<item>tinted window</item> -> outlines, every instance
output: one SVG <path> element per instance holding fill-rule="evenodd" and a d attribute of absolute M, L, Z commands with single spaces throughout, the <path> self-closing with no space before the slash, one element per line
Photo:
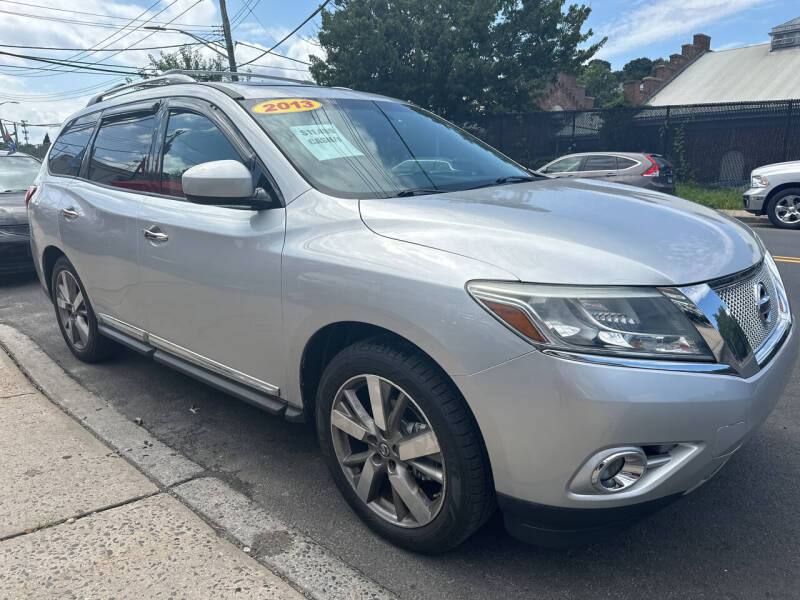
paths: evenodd
<path fill-rule="evenodd" d="M 158 185 L 149 175 L 147 165 L 150 147 L 156 124 L 156 115 L 139 113 L 115 116 L 102 121 L 93 145 L 88 177 L 92 181 L 131 190 L 154 192 L 158 191 Z"/>
<path fill-rule="evenodd" d="M 637 165 L 637 161 L 630 159 L 622 157 L 617 157 L 617 163 L 618 167 L 617 168 L 621 170 L 629 168 Z"/>
<path fill-rule="evenodd" d="M 501 177 L 525 177 L 529 175 L 523 168 L 465 132 L 420 108 L 395 102 L 337 98 L 305 99 L 299 98 L 286 100 L 245 100 L 245 107 L 305 178 L 318 189 L 342 197 L 392 197 L 408 190 L 454 191 L 492 184 Z"/>
<path fill-rule="evenodd" d="M 583 156 L 577 156 L 575 157 L 569 157 L 559 160 L 547 167 L 545 172 L 550 173 L 573 172 L 578 171 L 582 160 L 583 160 Z"/>
<path fill-rule="evenodd" d="M 38 172 L 41 165 L 38 161 L 32 158 L 21 156 L 11 156 L 0 158 L 0 193 L 26 190 L 33 182 Z"/>
<path fill-rule="evenodd" d="M 64 131 L 54 143 L 49 154 L 49 169 L 51 173 L 59 175 L 78 176 L 83 158 L 97 119 L 96 115 L 89 115 L 78 119 L 66 127 Z"/>
<path fill-rule="evenodd" d="M 183 197 L 181 177 L 188 168 L 202 163 L 220 160 L 235 160 L 241 162 L 241 158 L 232 145 L 217 127 L 207 118 L 196 113 L 180 111 L 170 111 L 168 125 L 164 143 L 163 157 L 161 173 L 161 191 L 165 194 Z"/>
<path fill-rule="evenodd" d="M 617 170 L 617 159 L 615 156 L 593 155 L 588 158 L 582 170 L 585 171 L 612 170 Z"/>

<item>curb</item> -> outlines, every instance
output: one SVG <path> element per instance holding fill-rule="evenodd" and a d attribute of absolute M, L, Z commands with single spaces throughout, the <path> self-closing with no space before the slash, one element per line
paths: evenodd
<path fill-rule="evenodd" d="M 295 529 L 270 516 L 262 507 L 221 480 L 208 474 L 204 468 L 149 434 L 99 397 L 81 386 L 32 340 L 11 326 L 0 324 L 0 345 L 42 394 L 156 483 L 160 489 L 173 495 L 255 559 L 313 600 L 388 600 L 397 598 L 394 594 L 343 561 L 316 542 Z"/>
<path fill-rule="evenodd" d="M 717 209 L 719 212 L 735 218 L 749 225 L 771 226 L 771 223 L 768 218 L 769 217 L 756 215 L 747 211 L 743 210 Z"/>

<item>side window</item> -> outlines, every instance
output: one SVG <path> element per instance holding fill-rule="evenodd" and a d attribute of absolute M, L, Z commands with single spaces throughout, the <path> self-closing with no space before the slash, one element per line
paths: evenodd
<path fill-rule="evenodd" d="M 161 193 L 178 197 L 184 197 L 181 181 L 182 174 L 190 167 L 207 162 L 221 160 L 234 160 L 242 162 L 241 157 L 230 142 L 209 118 L 196 113 L 177 109 L 170 111 L 164 143 L 161 173 Z"/>
<path fill-rule="evenodd" d="M 583 156 L 576 156 L 574 157 L 568 157 L 557 161 L 549 166 L 546 170 L 547 173 L 575 172 L 579 169 Z"/>
<path fill-rule="evenodd" d="M 156 115 L 148 113 L 116 115 L 102 120 L 101 124 L 94 142 L 89 168 L 88 179 L 100 183 L 134 191 L 158 192 L 157 182 L 152 181 L 148 173 L 148 160 L 150 148 L 156 125 Z"/>
<path fill-rule="evenodd" d="M 80 171 L 82 161 L 97 120 L 97 115 L 90 115 L 79 118 L 68 125 L 57 139 L 50 150 L 48 163 L 50 172 L 55 175 L 78 176 Z"/>
<path fill-rule="evenodd" d="M 636 165 L 637 161 L 630 159 L 622 157 L 617 157 L 617 162 L 618 166 L 617 168 L 621 170 L 630 168 Z"/>
<path fill-rule="evenodd" d="M 588 157 L 585 165 L 582 170 L 587 171 L 613 170 L 617 170 L 617 159 L 615 156 L 599 155 L 593 155 Z"/>

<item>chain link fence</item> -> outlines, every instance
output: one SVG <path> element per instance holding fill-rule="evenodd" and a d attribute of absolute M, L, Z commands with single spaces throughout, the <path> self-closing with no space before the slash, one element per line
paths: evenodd
<path fill-rule="evenodd" d="M 678 181 L 692 181 L 715 186 L 742 186 L 747 184 L 751 170 L 766 164 L 800 159 L 800 100 L 649 107 L 625 107 L 579 111 L 542 112 L 516 115 L 481 116 L 462 123 L 462 127 L 524 165 L 534 169 L 559 156 L 574 152 L 609 151 L 654 153 L 664 155 L 675 165 Z"/>

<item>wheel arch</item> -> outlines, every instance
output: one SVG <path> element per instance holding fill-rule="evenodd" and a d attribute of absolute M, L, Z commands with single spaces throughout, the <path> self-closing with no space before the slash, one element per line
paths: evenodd
<path fill-rule="evenodd" d="M 47 289 L 48 295 L 52 296 L 51 282 L 52 284 L 52 271 L 57 260 L 61 257 L 67 258 L 64 252 L 56 246 L 52 245 L 48 245 L 44 250 L 42 254 L 42 262 L 41 262 L 44 281 Z"/>

